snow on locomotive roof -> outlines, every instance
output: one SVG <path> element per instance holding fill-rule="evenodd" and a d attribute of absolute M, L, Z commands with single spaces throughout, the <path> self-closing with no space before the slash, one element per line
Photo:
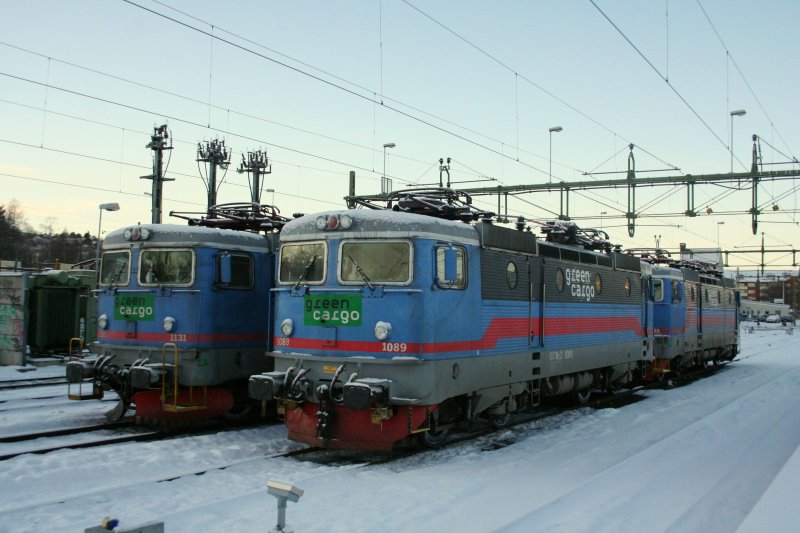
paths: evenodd
<path fill-rule="evenodd" d="M 270 247 L 270 241 L 266 236 L 250 232 L 216 228 L 170 224 L 140 224 L 142 225 L 124 227 L 111 232 L 105 237 L 103 245 L 103 249 L 126 248 L 135 243 L 153 246 L 164 246 L 173 247 L 178 246 L 235 248 L 240 250 L 267 251 Z M 147 229 L 151 235 L 145 240 L 130 240 L 125 237 L 125 231 L 134 229 Z"/>
<path fill-rule="evenodd" d="M 683 279 L 684 275 L 683 271 L 672 267 L 661 265 L 652 265 L 652 275 L 657 277 L 664 278 Z"/>
<path fill-rule="evenodd" d="M 451 240 L 466 244 L 479 245 L 478 233 L 473 227 L 462 222 L 446 220 L 428 216 L 385 210 L 354 209 L 328 211 L 307 215 L 293 220 L 286 224 L 282 230 L 280 238 L 282 242 L 302 240 L 329 235 L 341 238 L 358 231 L 358 238 L 401 238 L 416 237 Z M 340 217 L 346 214 L 354 221 L 350 229 L 317 229 L 316 220 L 322 216 L 335 216 Z"/>

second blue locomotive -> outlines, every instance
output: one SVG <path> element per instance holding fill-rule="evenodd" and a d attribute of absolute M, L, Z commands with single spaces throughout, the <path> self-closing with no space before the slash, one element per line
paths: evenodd
<path fill-rule="evenodd" d="M 98 341 L 92 350 L 98 357 L 91 362 L 78 361 L 68 364 L 67 381 L 89 389 L 70 396 L 77 399 L 101 397 L 104 390 L 115 390 L 122 401 L 122 412 L 133 402 L 138 418 L 165 421 L 170 420 L 191 421 L 234 412 L 250 403 L 247 393 L 247 377 L 271 369 L 271 362 L 263 356 L 269 342 L 270 302 L 276 234 L 261 234 L 223 229 L 165 224 L 148 224 L 119 229 L 109 234 L 103 244 L 98 295 Z"/>

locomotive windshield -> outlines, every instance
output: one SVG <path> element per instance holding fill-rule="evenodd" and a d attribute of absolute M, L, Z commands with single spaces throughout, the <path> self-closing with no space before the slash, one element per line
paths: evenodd
<path fill-rule="evenodd" d="M 284 283 L 320 283 L 324 280 L 326 259 L 326 244 L 321 242 L 311 243 L 283 244 L 281 250 L 279 272 L 279 282 Z"/>
<path fill-rule="evenodd" d="M 380 241 L 378 242 L 346 242 L 341 245 L 339 264 L 340 268 L 340 279 L 343 284 L 360 284 L 383 283 L 405 284 L 411 282 L 411 246 L 409 242 L 394 242 Z"/>
<path fill-rule="evenodd" d="M 191 250 L 158 250 L 149 249 L 141 251 L 139 270 L 139 285 L 189 285 L 193 282 L 194 256 Z"/>
<path fill-rule="evenodd" d="M 103 252 L 102 257 L 100 283 L 105 285 L 126 286 L 129 282 L 129 274 L 130 252 L 126 251 L 120 251 L 116 252 Z"/>

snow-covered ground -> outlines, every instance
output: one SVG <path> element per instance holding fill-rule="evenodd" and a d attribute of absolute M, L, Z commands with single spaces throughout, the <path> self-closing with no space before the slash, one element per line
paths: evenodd
<path fill-rule="evenodd" d="M 133 443 L 21 456 L 0 463 L 0 533 L 29 531 L 76 532 L 99 523 L 105 515 L 120 519 L 122 528 L 163 519 L 167 532 L 209 532 L 268 531 L 276 522 L 276 500 L 266 492 L 267 479 L 291 483 L 306 491 L 298 503 L 289 503 L 287 522 L 297 531 L 364 531 L 636 531 L 771 532 L 800 530 L 800 451 L 800 330 L 788 336 L 783 327 L 763 324 L 752 333 L 743 330 L 740 357 L 713 376 L 674 390 L 647 392 L 643 401 L 617 409 L 575 410 L 443 450 L 365 468 L 356 461 L 326 461 L 270 457 L 276 453 L 298 445 L 287 444 L 283 427 L 275 426 L 145 443 Z M 77 416 L 73 407 L 50 410 L 53 420 L 40 422 L 42 426 L 63 424 Z M 4 435 L 20 425 L 17 415 L 0 411 L 0 430 Z M 0 368 L 1 380 L 21 375 L 9 367 Z M 59 368 L 42 368 L 23 377 L 59 372 Z M 97 408 L 84 401 L 85 417 L 97 416 Z"/>

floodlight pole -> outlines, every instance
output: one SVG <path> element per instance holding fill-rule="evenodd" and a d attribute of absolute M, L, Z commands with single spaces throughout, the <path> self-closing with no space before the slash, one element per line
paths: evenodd
<path fill-rule="evenodd" d="M 121 208 L 118 203 L 105 203 L 99 205 L 99 217 L 97 238 L 96 249 L 95 266 L 95 270 L 99 270 L 100 264 L 100 246 L 101 238 L 102 216 L 103 211 L 117 211 Z"/>
<path fill-rule="evenodd" d="M 549 128 L 549 141 L 550 139 L 549 146 L 549 183 L 552 183 L 552 134 L 555 133 L 560 132 L 564 129 L 560 126 L 557 126 Z"/>
<path fill-rule="evenodd" d="M 731 127 L 730 150 L 730 172 L 733 173 L 733 118 L 736 116 L 742 116 L 746 114 L 746 110 L 741 109 L 739 110 L 735 110 L 730 112 L 731 120 Z"/>
<path fill-rule="evenodd" d="M 396 144 L 392 142 L 383 144 L 383 174 L 381 182 L 381 192 L 387 194 L 391 192 L 391 188 L 389 185 L 389 180 L 386 175 L 386 150 L 396 147 Z"/>

